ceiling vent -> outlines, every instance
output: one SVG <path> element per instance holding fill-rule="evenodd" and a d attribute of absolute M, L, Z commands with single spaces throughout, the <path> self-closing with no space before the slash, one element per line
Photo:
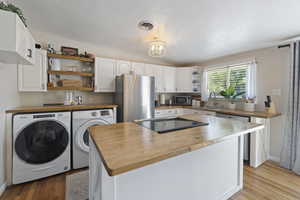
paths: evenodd
<path fill-rule="evenodd" d="M 142 30 L 148 31 L 152 30 L 154 26 L 151 22 L 143 20 L 144 21 L 139 22 L 138 27 Z"/>

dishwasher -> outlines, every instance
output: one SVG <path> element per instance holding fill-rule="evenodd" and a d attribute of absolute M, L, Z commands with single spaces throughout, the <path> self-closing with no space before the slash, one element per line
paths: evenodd
<path fill-rule="evenodd" d="M 248 133 L 244 135 L 244 154 L 243 158 L 245 161 L 249 161 L 250 159 L 250 133 Z M 216 116 L 219 117 L 224 118 L 228 118 L 238 120 L 245 122 L 250 122 L 250 117 L 245 117 L 232 115 L 226 114 L 217 113 Z"/>

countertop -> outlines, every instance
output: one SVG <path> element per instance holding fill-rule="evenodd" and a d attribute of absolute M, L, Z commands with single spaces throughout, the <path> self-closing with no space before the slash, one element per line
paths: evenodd
<path fill-rule="evenodd" d="M 101 126 L 95 126 L 90 128 L 91 133 L 91 137 L 97 148 L 101 158 L 107 171 L 110 176 L 116 175 L 154 163 L 182 154 L 193 151 L 218 142 L 263 128 L 263 125 L 242 122 L 237 120 L 233 120 L 203 115 L 194 114 L 181 116 L 183 118 L 204 122 L 208 122 L 209 126 L 203 126 L 176 131 L 163 134 L 159 134 L 151 130 L 138 125 L 133 122 L 117 123 L 117 124 Z"/>
<path fill-rule="evenodd" d="M 84 110 L 95 109 L 114 108 L 118 106 L 116 105 L 112 105 L 106 104 L 100 105 L 94 104 L 90 104 L 92 105 L 73 105 L 67 106 L 63 105 L 55 106 L 40 106 L 24 107 L 20 107 L 5 111 L 7 112 L 5 113 L 15 113 L 13 114 L 20 113 L 31 113 L 46 112 L 65 111 Z"/>
<path fill-rule="evenodd" d="M 281 115 L 281 113 L 270 113 L 262 111 L 257 111 L 251 112 L 240 110 L 234 110 L 223 108 L 209 108 L 201 107 L 183 106 L 157 106 L 159 107 L 155 107 L 155 109 L 169 109 L 182 108 L 193 109 L 197 110 L 210 111 L 218 113 L 233 115 L 249 117 L 268 118 L 273 118 Z"/>

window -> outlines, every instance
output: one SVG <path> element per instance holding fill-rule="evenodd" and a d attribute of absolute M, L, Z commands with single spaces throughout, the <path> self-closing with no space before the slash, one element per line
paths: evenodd
<path fill-rule="evenodd" d="M 224 67 L 212 68 L 213 69 L 208 68 L 206 69 L 205 78 L 205 84 L 206 88 L 204 92 L 208 95 L 213 91 L 217 97 L 221 97 L 219 94 L 220 92 L 230 86 L 234 87 L 237 93 L 244 92 L 245 94 L 238 98 L 245 97 L 255 97 L 255 82 L 256 64 L 248 63 L 250 64 L 244 64 L 228 66 Z"/>

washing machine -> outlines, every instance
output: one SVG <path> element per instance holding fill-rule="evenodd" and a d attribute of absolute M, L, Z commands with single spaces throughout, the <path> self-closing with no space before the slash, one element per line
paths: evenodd
<path fill-rule="evenodd" d="M 44 113 L 22 114 L 17 114 L 13 116 L 13 141 L 12 148 L 13 146 L 12 157 L 12 183 L 17 184 L 26 182 L 46 177 L 64 172 L 70 170 L 71 156 L 70 148 L 71 146 L 71 112 L 58 112 L 56 113 Z"/>
<path fill-rule="evenodd" d="M 100 110 L 75 111 L 72 114 L 72 139 L 73 137 L 72 146 L 72 163 L 73 169 L 77 169 L 85 167 L 88 167 L 89 163 L 89 135 L 88 128 L 94 126 L 101 125 L 105 125 L 112 124 L 116 122 L 115 114 L 113 109 L 102 109 Z"/>

